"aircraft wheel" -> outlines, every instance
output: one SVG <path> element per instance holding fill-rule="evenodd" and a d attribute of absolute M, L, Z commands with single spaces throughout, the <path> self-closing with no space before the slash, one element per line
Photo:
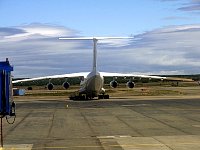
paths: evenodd
<path fill-rule="evenodd" d="M 86 100 L 86 99 L 85 95 L 81 95 L 83 96 L 80 96 L 80 100 Z"/>
<path fill-rule="evenodd" d="M 105 97 L 102 95 L 98 95 L 98 99 L 103 99 Z"/>
<path fill-rule="evenodd" d="M 104 100 L 105 99 L 109 99 L 109 95 L 103 95 Z"/>

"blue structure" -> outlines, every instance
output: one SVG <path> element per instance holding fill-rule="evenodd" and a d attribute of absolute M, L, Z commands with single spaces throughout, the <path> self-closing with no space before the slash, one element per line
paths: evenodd
<path fill-rule="evenodd" d="M 6 61 L 2 62 L 0 62 L 0 116 L 3 117 L 8 115 L 11 116 L 15 116 L 15 103 L 13 102 L 12 81 L 11 71 L 13 71 L 13 67 L 10 64 L 7 58 Z"/>

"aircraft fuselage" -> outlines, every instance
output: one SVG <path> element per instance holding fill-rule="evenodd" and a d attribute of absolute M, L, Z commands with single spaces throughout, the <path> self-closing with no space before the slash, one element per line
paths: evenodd
<path fill-rule="evenodd" d="M 89 96 L 95 97 L 103 91 L 103 87 L 104 81 L 103 75 L 102 77 L 99 72 L 95 71 L 91 71 L 93 72 L 90 72 L 81 84 L 80 93 L 84 93 Z"/>

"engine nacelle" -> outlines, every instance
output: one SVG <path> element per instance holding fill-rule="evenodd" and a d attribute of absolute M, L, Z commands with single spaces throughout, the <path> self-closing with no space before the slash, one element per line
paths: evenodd
<path fill-rule="evenodd" d="M 110 82 L 110 86 L 113 88 L 116 88 L 118 85 L 117 81 L 114 80 Z"/>
<path fill-rule="evenodd" d="M 127 83 L 127 87 L 130 88 L 134 88 L 135 87 L 135 83 L 131 81 L 128 81 Z"/>
<path fill-rule="evenodd" d="M 48 83 L 47 86 L 48 91 L 49 90 L 53 90 L 54 86 L 52 83 Z"/>
<path fill-rule="evenodd" d="M 70 85 L 67 81 L 63 83 L 63 87 L 64 89 L 68 89 L 70 86 Z"/>

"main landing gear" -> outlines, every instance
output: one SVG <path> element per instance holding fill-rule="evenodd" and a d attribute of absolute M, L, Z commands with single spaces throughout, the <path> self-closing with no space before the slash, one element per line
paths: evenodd
<path fill-rule="evenodd" d="M 84 100 L 82 101 L 87 100 L 92 100 L 95 96 L 94 95 L 90 95 L 77 93 L 72 93 L 74 94 L 70 95 L 69 99 L 72 100 Z M 100 94 L 102 95 L 98 95 L 98 99 L 109 99 L 109 95 L 105 94 Z"/>
<path fill-rule="evenodd" d="M 109 99 L 109 95 L 105 94 L 101 94 L 103 95 L 98 95 L 98 99 Z"/>

